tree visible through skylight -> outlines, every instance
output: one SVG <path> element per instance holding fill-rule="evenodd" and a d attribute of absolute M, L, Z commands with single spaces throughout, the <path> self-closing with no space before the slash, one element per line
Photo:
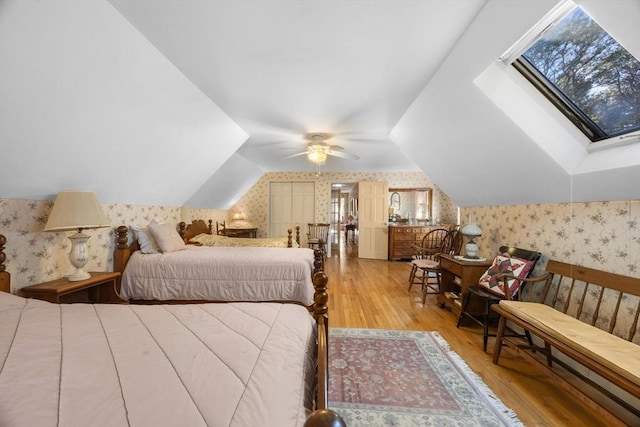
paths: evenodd
<path fill-rule="evenodd" d="M 523 72 L 530 80 L 537 79 L 538 83 L 531 81 L 595 142 L 599 140 L 640 130 L 640 62 L 626 50 L 580 8 L 576 8 L 550 29 L 527 50 L 521 56 L 517 63 L 528 69 L 529 73 Z"/>

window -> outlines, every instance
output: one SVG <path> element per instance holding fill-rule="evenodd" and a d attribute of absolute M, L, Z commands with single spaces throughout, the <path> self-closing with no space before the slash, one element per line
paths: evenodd
<path fill-rule="evenodd" d="M 544 27 L 533 44 L 528 45 L 512 64 L 593 142 L 621 136 L 640 131 L 640 62 L 626 50 L 580 8 L 570 1 L 570 7 L 566 7 L 553 23 Z"/>

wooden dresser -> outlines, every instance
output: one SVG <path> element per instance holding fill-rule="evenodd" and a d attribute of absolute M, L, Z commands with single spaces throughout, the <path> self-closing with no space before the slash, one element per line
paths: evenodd
<path fill-rule="evenodd" d="M 388 260 L 410 259 L 414 253 L 412 245 L 420 245 L 424 235 L 429 231 L 438 228 L 444 228 L 449 229 L 455 226 L 452 224 L 444 224 L 440 225 L 429 226 L 411 225 L 390 225 L 388 236 Z"/>

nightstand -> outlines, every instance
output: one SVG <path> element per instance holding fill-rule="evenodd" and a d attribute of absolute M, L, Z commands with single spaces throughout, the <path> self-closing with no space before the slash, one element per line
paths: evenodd
<path fill-rule="evenodd" d="M 124 303 L 125 301 L 120 298 L 117 293 L 119 285 L 120 272 L 91 272 L 91 278 L 80 281 L 69 281 L 65 278 L 55 280 L 22 288 L 20 291 L 22 296 L 39 299 L 55 303 L 89 302 L 112 303 Z"/>

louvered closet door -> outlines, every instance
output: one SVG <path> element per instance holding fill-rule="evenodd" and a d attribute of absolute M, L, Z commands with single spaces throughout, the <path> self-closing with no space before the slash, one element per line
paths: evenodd
<path fill-rule="evenodd" d="M 301 241 L 301 245 L 306 248 L 306 240 L 307 224 L 311 222 L 315 222 L 315 182 L 271 182 L 270 186 L 269 209 L 269 236 L 273 237 L 286 236 L 288 228 L 294 230 L 296 225 L 300 225 Z"/>

